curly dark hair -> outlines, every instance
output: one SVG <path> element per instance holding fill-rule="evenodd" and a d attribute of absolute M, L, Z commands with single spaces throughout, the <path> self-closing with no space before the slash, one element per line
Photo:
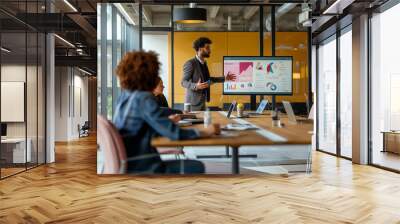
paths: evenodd
<path fill-rule="evenodd" d="M 193 47 L 196 51 L 200 50 L 198 49 L 201 48 L 205 46 L 207 44 L 212 44 L 212 42 L 209 38 L 205 37 L 201 37 L 199 38 L 193 42 Z"/>
<path fill-rule="evenodd" d="M 116 69 L 116 74 L 118 77 L 120 82 L 120 86 L 124 89 L 131 90 L 151 91 L 157 86 L 158 82 L 159 70 L 160 64 L 158 60 L 158 54 L 152 51 L 134 51 L 126 53 L 118 65 Z"/>

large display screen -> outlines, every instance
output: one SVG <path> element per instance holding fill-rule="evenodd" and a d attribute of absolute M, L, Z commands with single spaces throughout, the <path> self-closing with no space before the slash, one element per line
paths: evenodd
<path fill-rule="evenodd" d="M 292 95 L 292 83 L 293 73 L 292 75 L 293 61 L 291 56 L 268 57 L 230 56 L 225 56 L 223 62 L 223 73 L 226 78 L 229 73 L 229 77 L 235 77 L 235 80 L 229 79 L 224 80 L 223 93 L 227 95 L 248 95 L 252 94 L 269 95 Z"/>

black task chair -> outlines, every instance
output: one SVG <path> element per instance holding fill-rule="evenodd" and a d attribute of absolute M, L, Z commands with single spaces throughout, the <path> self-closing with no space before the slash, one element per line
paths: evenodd
<path fill-rule="evenodd" d="M 85 121 L 85 122 L 81 127 L 78 123 L 78 128 L 79 138 L 84 137 L 90 136 L 89 135 L 90 126 L 89 121 Z"/>

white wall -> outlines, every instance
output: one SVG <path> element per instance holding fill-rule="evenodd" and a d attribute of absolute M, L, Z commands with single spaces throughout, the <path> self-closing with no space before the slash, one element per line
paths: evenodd
<path fill-rule="evenodd" d="M 168 100 L 169 87 L 168 76 L 169 69 L 168 66 L 168 57 L 169 59 L 168 50 L 168 35 L 166 34 L 143 34 L 143 49 L 146 50 L 150 50 L 154 51 L 159 54 L 159 60 L 161 64 L 160 75 L 160 76 L 163 81 L 165 88 L 164 90 L 164 94 Z"/>
<path fill-rule="evenodd" d="M 67 141 L 79 138 L 78 125 L 83 125 L 88 119 L 88 77 L 87 77 L 77 69 L 69 67 L 56 67 L 56 75 L 55 108 L 55 122 L 56 128 L 55 141 Z"/>

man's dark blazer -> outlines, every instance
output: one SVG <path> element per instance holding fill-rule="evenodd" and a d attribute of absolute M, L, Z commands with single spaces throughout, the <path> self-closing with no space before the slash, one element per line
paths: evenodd
<path fill-rule="evenodd" d="M 185 103 L 191 103 L 192 107 L 192 110 L 205 110 L 205 102 L 210 100 L 210 86 L 206 89 L 200 90 L 196 89 L 196 85 L 198 81 L 203 82 L 209 81 L 214 82 L 224 82 L 225 78 L 223 77 L 210 77 L 209 71 L 206 63 L 204 64 L 205 68 L 205 72 L 201 67 L 202 65 L 196 57 L 194 57 L 186 62 L 183 67 L 183 74 L 181 84 L 186 89 L 185 98 Z"/>

